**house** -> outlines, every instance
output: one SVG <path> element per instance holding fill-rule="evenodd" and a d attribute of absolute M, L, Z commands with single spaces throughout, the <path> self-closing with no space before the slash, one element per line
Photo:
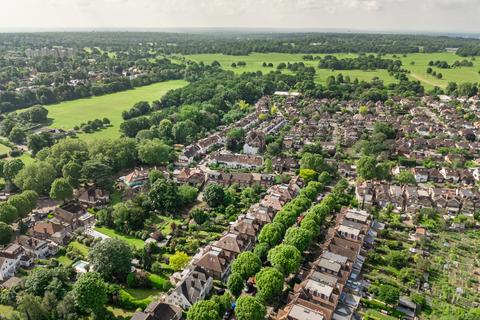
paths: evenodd
<path fill-rule="evenodd" d="M 12 243 L 0 251 L 0 280 L 5 280 L 13 276 L 17 269 L 22 266 L 29 267 L 33 262 L 34 258 L 26 253 L 22 246 L 16 243 Z"/>
<path fill-rule="evenodd" d="M 95 217 L 90 213 L 82 206 L 78 202 L 72 201 L 55 208 L 54 213 L 54 217 L 51 221 L 57 221 L 60 223 L 65 225 L 69 231 L 73 232 L 77 229 L 83 229 L 89 226 L 92 226 L 95 222 Z"/>
<path fill-rule="evenodd" d="M 127 187 L 131 188 L 140 187 L 144 185 L 148 180 L 149 170 L 145 168 L 135 168 L 131 173 L 125 176 L 120 178 L 120 180 L 124 182 Z"/>
<path fill-rule="evenodd" d="M 415 167 L 411 170 L 414 176 L 417 183 L 424 183 L 428 181 L 429 177 L 429 171 L 427 168 L 423 167 Z"/>
<path fill-rule="evenodd" d="M 189 308 L 196 302 L 204 299 L 210 292 L 213 287 L 213 278 L 203 272 L 196 270 L 192 271 L 185 277 L 182 280 L 168 295 L 165 299 L 165 302 L 177 306 L 179 306 L 185 310 Z"/>
<path fill-rule="evenodd" d="M 138 311 L 132 316 L 131 320 L 178 320 L 182 319 L 182 309 L 175 305 L 170 304 L 166 303 L 157 300 L 150 303 L 144 311 Z"/>
<path fill-rule="evenodd" d="M 179 170 L 177 168 L 173 173 L 173 180 L 177 183 L 187 183 L 193 185 L 202 185 L 205 181 L 205 174 L 198 168 L 190 169 L 192 168 L 183 168 Z"/>
<path fill-rule="evenodd" d="M 296 303 L 288 304 L 284 309 L 280 310 L 277 315 L 276 320 L 325 320 L 330 319 L 325 317 L 325 313 L 322 308 L 314 304 L 304 300 L 299 299 Z"/>
<path fill-rule="evenodd" d="M 253 242 L 247 237 L 240 234 L 227 233 L 214 243 L 213 246 L 223 249 L 232 253 L 235 258 L 241 252 L 250 250 L 253 246 Z"/>
<path fill-rule="evenodd" d="M 338 166 L 338 171 L 340 175 L 344 177 L 348 177 L 355 178 L 356 176 L 356 167 L 357 166 L 348 164 L 342 163 L 341 162 Z"/>
<path fill-rule="evenodd" d="M 60 245 L 64 245 L 67 241 L 70 236 L 70 232 L 66 228 L 64 224 L 57 222 L 48 221 L 46 222 L 37 222 L 34 226 L 32 230 L 33 236 L 36 238 L 45 240 L 46 239 L 52 240 L 55 244 L 56 243 Z"/>
<path fill-rule="evenodd" d="M 33 256 L 38 259 L 44 259 L 51 255 L 55 253 L 56 250 L 47 241 L 39 239 L 22 235 L 15 239 L 17 243 L 22 246 L 26 253 Z"/>
<path fill-rule="evenodd" d="M 220 248 L 212 246 L 205 247 L 205 253 L 197 260 L 199 261 L 194 261 L 194 264 L 203 271 L 209 276 L 216 280 L 226 281 L 228 276 L 230 273 L 230 264 L 234 257 L 234 255 L 230 252 Z"/>
<path fill-rule="evenodd" d="M 100 207 L 106 205 L 109 201 L 109 196 L 107 192 L 101 189 L 96 188 L 92 186 L 80 189 L 77 194 L 78 201 L 83 205 L 87 207 L 92 208 Z"/>
<path fill-rule="evenodd" d="M 272 163 L 272 165 L 275 171 L 280 172 L 288 171 L 288 172 L 296 170 L 299 166 L 299 161 L 292 157 L 276 157 L 271 159 Z"/>
<path fill-rule="evenodd" d="M 443 177 L 446 182 L 454 183 L 458 183 L 460 178 L 459 175 L 456 170 L 444 167 L 441 170 L 440 168 L 440 173 L 441 173 Z"/>
<path fill-rule="evenodd" d="M 373 189 L 371 184 L 367 182 L 366 182 L 362 184 L 357 184 L 356 187 L 355 195 L 361 209 L 368 209 L 372 207 L 373 203 L 373 198 L 374 194 Z"/>
<path fill-rule="evenodd" d="M 211 163 L 226 166 L 226 167 L 240 169 L 240 168 L 251 169 L 257 169 L 263 166 L 263 159 L 261 156 L 251 155 L 238 154 L 222 153 L 217 153 L 211 156 Z"/>
<path fill-rule="evenodd" d="M 243 153 L 248 154 L 255 155 L 264 152 L 266 144 L 265 133 L 264 133 L 260 131 L 253 130 L 248 133 L 245 141 L 246 141 L 243 147 Z"/>

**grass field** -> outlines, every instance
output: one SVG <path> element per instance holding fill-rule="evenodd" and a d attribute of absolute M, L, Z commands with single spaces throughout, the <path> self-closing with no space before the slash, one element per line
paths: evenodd
<path fill-rule="evenodd" d="M 187 84 L 181 80 L 173 80 L 136 88 L 131 90 L 101 96 L 69 101 L 53 105 L 47 107 L 49 112 L 48 117 L 53 120 L 51 127 L 55 128 L 72 129 L 73 127 L 89 120 L 100 119 L 107 117 L 111 122 L 112 126 L 94 133 L 78 135 L 80 138 L 89 141 L 98 138 L 114 138 L 119 136 L 119 126 L 123 121 L 121 115 L 122 111 L 129 109 L 137 102 L 142 101 L 150 101 L 157 100 L 169 90 L 179 88 Z"/>
<path fill-rule="evenodd" d="M 7 154 L 8 154 L 8 153 L 11 149 L 8 147 L 2 144 L 0 144 L 0 155 Z"/>
<path fill-rule="evenodd" d="M 480 81 L 480 60 L 474 61 L 474 66 L 451 69 L 446 69 L 432 68 L 443 75 L 443 79 L 440 80 L 426 73 L 429 60 L 444 60 L 451 64 L 455 61 L 465 59 L 453 53 L 441 52 L 443 53 L 413 54 L 409 54 L 404 57 L 399 54 L 397 58 L 401 59 L 405 68 L 411 71 L 410 78 L 420 80 L 427 89 L 433 88 L 434 86 L 445 87 L 449 81 L 459 82 L 476 82 Z M 219 54 L 206 54 L 192 55 L 184 56 L 188 59 L 199 62 L 210 63 L 216 60 L 221 64 L 224 69 L 233 71 L 238 74 L 246 72 L 252 72 L 261 71 L 265 73 L 276 70 L 276 66 L 282 62 L 286 63 L 303 62 L 307 65 L 317 67 L 318 61 L 304 61 L 302 58 L 303 54 L 263 53 L 253 53 L 247 56 L 231 56 Z M 373 77 L 379 77 L 387 84 L 397 81 L 384 70 L 367 71 L 357 70 L 347 70 L 335 71 L 316 68 L 316 81 L 323 84 L 329 76 L 341 73 L 345 76 L 349 75 L 352 79 L 357 78 L 360 80 L 370 81 Z M 232 68 L 231 64 L 240 61 L 245 61 L 247 66 Z M 334 54 L 339 58 L 355 57 L 355 54 Z M 262 67 L 263 62 L 269 63 L 273 63 L 274 68 Z M 324 54 L 314 54 L 314 56 L 324 56 Z M 392 55 L 387 55 L 386 58 L 392 58 Z M 286 70 L 284 72 L 288 73 L 290 71 Z M 413 65 L 410 63 L 414 61 Z"/>
<path fill-rule="evenodd" d="M 138 249 L 140 249 L 144 247 L 144 241 L 140 239 L 130 236 L 119 233 L 116 231 L 112 229 L 105 227 L 95 227 L 95 230 L 108 236 L 112 238 L 116 238 L 124 241 L 137 248 Z"/>

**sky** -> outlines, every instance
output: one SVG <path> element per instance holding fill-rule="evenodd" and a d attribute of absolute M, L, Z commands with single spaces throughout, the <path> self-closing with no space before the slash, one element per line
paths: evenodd
<path fill-rule="evenodd" d="M 154 28 L 270 28 L 332 29 L 378 31 L 403 31 L 468 32 L 480 33 L 480 0 L 0 0 L 0 30 L 78 29 L 94 29 L 117 28 L 121 29 Z"/>

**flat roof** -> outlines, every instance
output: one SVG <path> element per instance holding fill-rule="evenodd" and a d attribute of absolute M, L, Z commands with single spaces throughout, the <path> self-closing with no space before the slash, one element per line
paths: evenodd
<path fill-rule="evenodd" d="M 323 258 L 321 258 L 318 264 L 318 266 L 335 272 L 339 272 L 341 268 L 341 264 L 340 264 L 337 262 Z"/>
<path fill-rule="evenodd" d="M 322 255 L 323 258 L 340 263 L 340 264 L 344 264 L 347 262 L 348 258 L 344 256 L 337 254 L 334 253 L 329 251 L 325 251 Z"/>
<path fill-rule="evenodd" d="M 345 216 L 348 219 L 358 220 L 364 222 L 366 222 L 368 218 L 368 216 L 360 214 L 355 212 L 349 211 L 348 210 Z"/>
<path fill-rule="evenodd" d="M 303 306 L 296 304 L 291 308 L 291 309 L 288 315 L 292 318 L 294 319 L 303 320 L 324 320 L 324 316 L 321 314 L 313 310 Z"/>
<path fill-rule="evenodd" d="M 305 286 L 305 288 L 316 292 L 324 296 L 328 297 L 332 294 L 333 290 L 333 288 L 332 287 L 322 283 L 309 279 L 311 280 L 308 280 Z"/>
<path fill-rule="evenodd" d="M 349 227 L 344 225 L 340 225 L 338 229 L 339 232 L 347 233 L 348 234 L 352 234 L 358 236 L 360 234 L 360 230 Z"/>
<path fill-rule="evenodd" d="M 338 280 L 338 278 L 329 274 L 316 271 L 314 272 L 313 272 L 310 278 L 314 280 L 328 285 L 333 287 L 334 286 L 337 284 Z"/>

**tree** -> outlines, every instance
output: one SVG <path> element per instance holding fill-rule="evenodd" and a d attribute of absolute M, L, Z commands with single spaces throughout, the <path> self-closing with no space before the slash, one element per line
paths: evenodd
<path fill-rule="evenodd" d="M 186 185 L 182 185 L 178 188 L 178 192 L 182 206 L 186 206 L 191 204 L 194 203 L 197 197 L 198 193 L 198 189 L 192 186 L 185 184 Z"/>
<path fill-rule="evenodd" d="M 309 246 L 312 240 L 312 233 L 309 231 L 303 228 L 295 227 L 290 227 L 286 232 L 285 236 L 284 241 L 285 244 L 294 246 L 295 247 L 301 252 L 305 251 Z"/>
<path fill-rule="evenodd" d="M 244 278 L 243 280 L 242 276 L 237 273 L 231 273 L 228 279 L 227 283 L 227 287 L 232 294 L 236 297 L 238 297 L 241 293 L 244 287 L 245 283 Z"/>
<path fill-rule="evenodd" d="M 266 243 L 259 243 L 255 246 L 254 250 L 254 254 L 255 254 L 259 257 L 261 261 L 265 261 L 265 260 L 267 257 L 268 252 L 270 248 L 268 244 Z"/>
<path fill-rule="evenodd" d="M 187 320 L 220 320 L 221 318 L 218 312 L 218 308 L 217 304 L 213 301 L 209 300 L 202 300 L 197 302 L 188 310 L 187 315 Z"/>
<path fill-rule="evenodd" d="M 70 185 L 75 188 L 79 186 L 80 182 L 81 175 L 81 171 L 82 167 L 77 163 L 73 161 L 69 162 L 63 166 L 62 171 L 62 176 L 67 179 Z"/>
<path fill-rule="evenodd" d="M 416 180 L 415 177 L 412 172 L 406 170 L 402 170 L 395 178 L 395 179 L 398 183 L 402 185 L 411 184 L 416 184 Z"/>
<path fill-rule="evenodd" d="M 225 202 L 225 192 L 223 188 L 223 187 L 218 184 L 213 183 L 208 185 L 205 189 L 203 194 L 205 200 L 210 207 L 214 208 L 219 206 Z"/>
<path fill-rule="evenodd" d="M 208 219 L 208 215 L 206 211 L 200 208 L 195 208 L 191 210 L 190 209 L 190 214 L 191 218 L 193 218 L 196 223 L 200 225 L 207 221 Z"/>
<path fill-rule="evenodd" d="M 310 169 L 315 171 L 318 173 L 324 171 L 326 168 L 323 156 L 320 154 L 314 154 L 307 152 L 305 152 L 300 160 L 300 163 L 301 169 Z"/>
<path fill-rule="evenodd" d="M 356 168 L 358 176 L 366 180 L 371 180 L 377 177 L 377 174 L 376 169 L 377 163 L 375 159 L 373 157 L 369 156 L 362 156 L 356 163 Z"/>
<path fill-rule="evenodd" d="M 11 130 L 11 131 L 9 135 L 9 140 L 17 144 L 20 144 L 26 141 L 26 135 L 24 131 L 20 127 L 16 126 Z"/>
<path fill-rule="evenodd" d="M 212 296 L 211 300 L 215 302 L 217 306 L 217 308 L 219 315 L 224 315 L 226 311 L 231 309 L 232 307 L 233 296 L 228 292 L 226 292 L 222 295 L 216 295 Z"/>
<path fill-rule="evenodd" d="M 113 180 L 111 176 L 112 174 L 112 167 L 99 161 L 95 160 L 89 160 L 84 162 L 81 170 L 81 174 L 85 179 L 85 180 L 89 182 L 93 182 L 97 187 L 102 189 L 109 190 L 112 188 Z"/>
<path fill-rule="evenodd" d="M 92 265 L 93 270 L 101 274 L 106 280 L 110 280 L 113 278 L 123 281 L 131 269 L 132 250 L 126 243 L 118 239 L 110 238 L 96 244 L 90 251 L 88 255 L 88 258 Z"/>
<path fill-rule="evenodd" d="M 257 298 L 250 296 L 243 296 L 239 298 L 238 297 L 235 312 L 236 318 L 239 320 L 264 320 L 266 316 L 266 308 Z"/>
<path fill-rule="evenodd" d="M 96 314 L 103 309 L 104 306 L 107 301 L 107 287 L 102 277 L 99 273 L 95 272 L 87 272 L 89 273 L 82 274 L 75 283 L 72 290 L 77 304 L 82 311 L 91 311 Z"/>
<path fill-rule="evenodd" d="M 162 141 L 158 139 L 152 140 L 144 140 L 138 147 L 138 155 L 140 160 L 145 163 L 151 165 L 165 165 L 175 160 L 175 156 L 173 150 L 173 148 L 169 146 Z"/>
<path fill-rule="evenodd" d="M 269 251 L 268 256 L 268 260 L 272 265 L 280 271 L 286 276 L 297 271 L 300 266 L 301 260 L 301 254 L 298 249 L 291 245 L 284 244 L 280 244 Z"/>
<path fill-rule="evenodd" d="M 49 193 L 51 185 L 57 174 L 56 170 L 49 162 L 43 161 L 37 161 L 29 164 L 22 169 L 19 172 L 14 179 L 14 183 L 22 190 L 34 190 L 37 194 L 46 195 Z"/>
<path fill-rule="evenodd" d="M 35 296 L 31 294 L 26 294 L 21 297 L 18 306 L 18 310 L 23 319 L 34 320 L 45 320 L 49 319 L 49 315 L 42 302 L 42 298 L 38 296 Z"/>
<path fill-rule="evenodd" d="M 23 192 L 22 193 L 21 195 L 26 198 L 29 204 L 30 211 L 36 208 L 38 199 L 39 197 L 37 193 L 35 191 L 31 190 L 27 190 Z"/>
<path fill-rule="evenodd" d="M 256 284 L 258 291 L 257 297 L 261 298 L 264 302 L 269 302 L 273 300 L 273 298 L 278 297 L 281 293 L 283 289 L 284 283 L 284 276 L 279 270 L 275 268 L 269 267 L 270 268 L 265 268 L 258 272 L 256 276 Z"/>
<path fill-rule="evenodd" d="M 178 188 L 175 182 L 163 178 L 159 178 L 152 186 L 148 194 L 148 196 L 153 205 L 155 209 L 165 212 L 173 213 L 181 206 Z"/>
<path fill-rule="evenodd" d="M 33 208 L 31 207 L 31 203 L 27 197 L 22 193 L 23 194 L 17 194 L 9 197 L 8 201 L 7 202 L 14 207 L 15 207 L 18 216 L 22 218 L 26 216 Z"/>
<path fill-rule="evenodd" d="M 15 177 L 21 170 L 24 166 L 24 163 L 19 159 L 14 159 L 6 162 L 3 167 L 3 176 L 8 182 L 12 182 Z"/>
<path fill-rule="evenodd" d="M 232 272 L 238 274 L 245 280 L 254 275 L 260 270 L 262 264 L 260 258 L 252 252 L 248 251 L 239 254 L 232 264 Z"/>
<path fill-rule="evenodd" d="M 378 290 L 378 298 L 388 304 L 394 304 L 398 302 L 400 294 L 400 289 L 394 286 L 386 284 L 381 284 Z"/>
<path fill-rule="evenodd" d="M 318 174 L 315 170 L 311 169 L 300 169 L 299 176 L 303 179 L 308 182 L 309 181 L 315 180 Z"/>
<path fill-rule="evenodd" d="M 283 225 L 277 222 L 273 222 L 265 225 L 262 229 L 259 235 L 258 239 L 260 243 L 266 243 L 271 247 L 275 246 L 276 245 L 281 241 L 284 234 L 284 229 Z"/>
<path fill-rule="evenodd" d="M 178 251 L 169 258 L 169 265 L 176 271 L 183 269 L 188 263 L 190 260 L 189 256 L 185 253 L 180 251 Z"/>
<path fill-rule="evenodd" d="M 242 147 L 245 141 L 245 130 L 242 128 L 233 128 L 228 131 L 226 137 L 226 148 L 231 151 L 236 152 L 238 152 Z"/>
<path fill-rule="evenodd" d="M 3 222 L 0 222 L 0 245 L 5 245 L 9 243 L 12 237 L 13 232 L 9 225 Z"/>
<path fill-rule="evenodd" d="M 3 223 L 9 224 L 15 221 L 18 216 L 17 210 L 14 206 L 7 202 L 3 202 L 1 203 L 0 204 L 0 222 L 5 222 Z"/>
<path fill-rule="evenodd" d="M 63 178 L 57 178 L 52 184 L 50 192 L 50 197 L 55 200 L 64 201 L 73 197 L 73 189 L 71 185 L 69 183 L 67 179 Z"/>

